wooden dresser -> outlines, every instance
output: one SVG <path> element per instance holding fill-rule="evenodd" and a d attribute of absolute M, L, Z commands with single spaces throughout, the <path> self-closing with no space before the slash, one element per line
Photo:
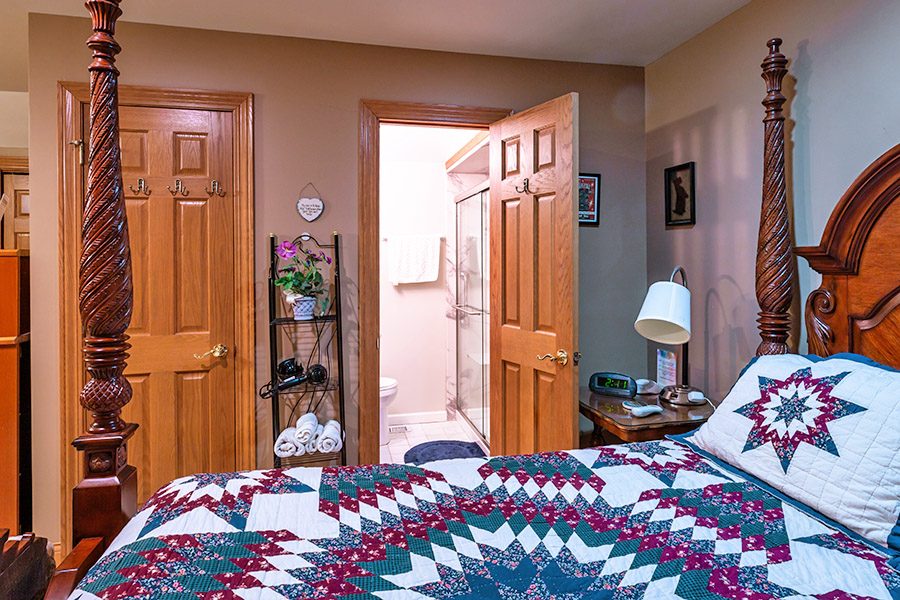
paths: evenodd
<path fill-rule="evenodd" d="M 29 269 L 28 250 L 0 250 L 0 529 L 9 529 L 14 535 L 31 529 L 31 433 L 30 354 Z"/>

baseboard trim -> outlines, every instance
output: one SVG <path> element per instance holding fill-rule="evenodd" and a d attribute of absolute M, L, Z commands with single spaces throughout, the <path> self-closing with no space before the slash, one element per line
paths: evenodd
<path fill-rule="evenodd" d="M 388 422 L 389 426 L 398 425 L 404 425 L 424 423 L 446 422 L 447 418 L 446 411 L 432 411 L 428 412 L 407 413 L 399 414 L 388 414 Z"/>

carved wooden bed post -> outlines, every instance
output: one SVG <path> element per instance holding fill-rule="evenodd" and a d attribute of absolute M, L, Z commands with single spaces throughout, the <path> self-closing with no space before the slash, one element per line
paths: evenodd
<path fill-rule="evenodd" d="M 762 103 L 767 111 L 764 119 L 765 135 L 763 192 L 756 265 L 756 294 L 760 308 L 758 324 L 762 340 L 757 350 L 757 356 L 773 354 L 784 354 L 789 352 L 787 341 L 791 327 L 789 311 L 792 301 L 792 283 L 794 272 L 791 237 L 786 196 L 784 148 L 784 119 L 782 107 L 786 100 L 781 91 L 782 80 L 787 73 L 787 58 L 778 50 L 783 40 L 776 38 L 768 41 L 769 53 L 762 63 L 762 74 L 767 86 L 767 95 Z"/>
<path fill-rule="evenodd" d="M 122 50 L 114 38 L 116 20 L 121 16 L 120 0 L 88 0 L 84 3 L 91 15 L 94 32 L 87 43 L 93 52 L 93 61 L 89 67 L 91 80 L 89 173 L 82 234 L 83 246 L 80 269 L 80 309 L 84 334 L 83 353 L 90 378 L 80 394 L 81 405 L 92 413 L 93 422 L 88 431 L 72 442 L 83 453 L 84 478 L 73 491 L 73 542 L 90 537 L 103 537 L 107 546 L 136 510 L 136 469 L 127 464 L 126 443 L 138 426 L 124 423 L 120 417 L 121 410 L 132 398 L 131 386 L 124 376 L 128 348 L 126 331 L 131 319 L 133 300 L 130 248 L 122 184 L 118 105 L 118 71 L 115 66 L 115 55 Z"/>

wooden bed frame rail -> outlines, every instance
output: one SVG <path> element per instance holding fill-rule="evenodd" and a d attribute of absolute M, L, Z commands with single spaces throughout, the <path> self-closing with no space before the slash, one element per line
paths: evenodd
<path fill-rule="evenodd" d="M 44 600 L 66 600 L 90 568 L 101 556 L 105 546 L 103 538 L 86 538 L 78 542 L 72 551 L 56 569 Z"/>

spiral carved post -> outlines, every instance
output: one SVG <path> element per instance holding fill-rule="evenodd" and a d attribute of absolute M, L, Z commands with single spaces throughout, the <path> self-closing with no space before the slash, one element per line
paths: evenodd
<path fill-rule="evenodd" d="M 786 193 L 784 148 L 785 144 L 783 106 L 786 100 L 781 92 L 783 79 L 787 73 L 787 58 L 778 50 L 783 40 L 776 38 L 768 41 L 769 53 L 762 63 L 762 76 L 767 86 L 767 95 L 763 101 L 766 111 L 764 121 L 765 135 L 763 193 L 756 263 L 756 294 L 760 308 L 758 324 L 762 340 L 757 350 L 757 356 L 789 353 L 787 341 L 791 330 L 791 320 L 789 312 L 792 302 L 792 284 L 794 268 Z"/>
<path fill-rule="evenodd" d="M 93 52 L 93 61 L 89 67 L 91 95 L 88 187 L 83 218 L 82 240 L 83 246 L 80 268 L 80 309 L 84 333 L 83 352 L 89 378 L 80 395 L 81 405 L 92 413 L 93 422 L 88 431 L 72 443 L 84 456 L 84 480 L 73 490 L 73 537 L 75 542 L 86 537 L 104 537 L 107 545 L 136 510 L 136 470 L 127 464 L 126 444 L 138 425 L 123 423 L 120 410 L 131 400 L 132 389 L 124 374 L 129 346 L 125 332 L 130 323 L 133 304 L 131 260 L 122 181 L 118 105 L 118 71 L 115 66 L 115 56 L 122 50 L 114 38 L 116 20 L 121 16 L 120 0 L 86 0 L 85 5 L 91 15 L 94 33 L 86 43 Z"/>

